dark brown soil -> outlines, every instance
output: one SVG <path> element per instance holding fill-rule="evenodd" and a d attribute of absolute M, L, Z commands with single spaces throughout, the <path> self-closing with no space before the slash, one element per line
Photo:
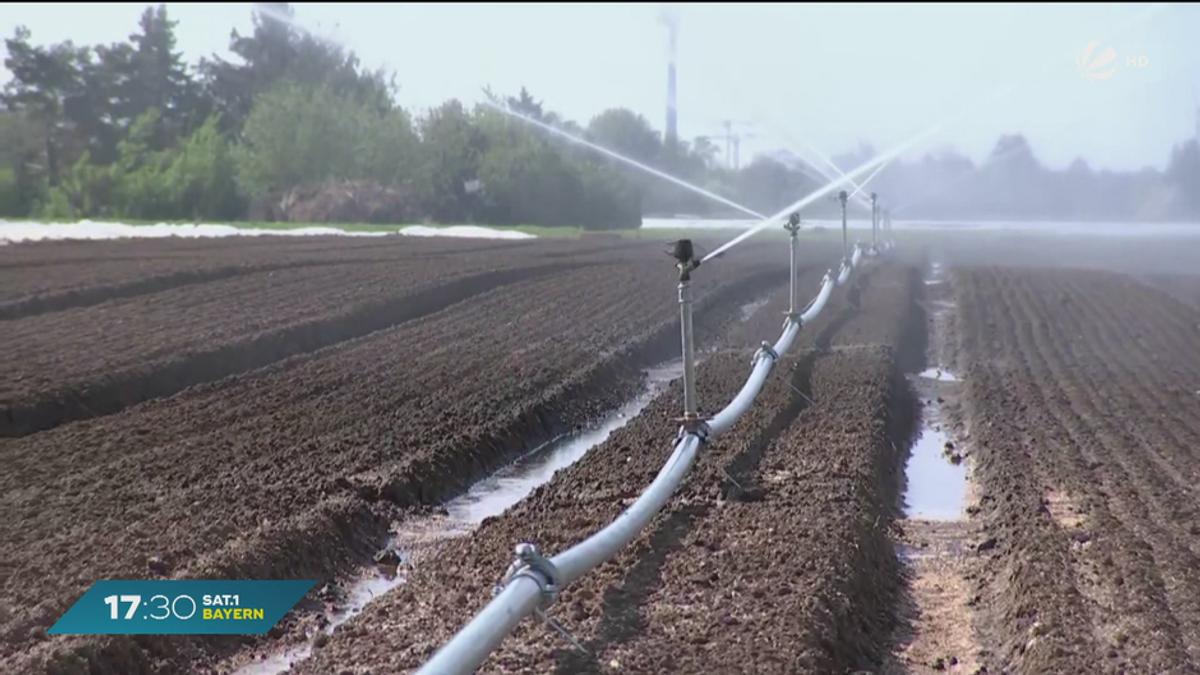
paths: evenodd
<path fill-rule="evenodd" d="M 278 260 L 228 279 L 205 281 L 123 299 L 3 322 L 7 335 L 0 352 L 0 436 L 15 437 L 52 428 L 64 423 L 115 413 L 143 401 L 172 395 L 190 386 L 266 366 L 293 355 L 307 353 L 423 317 L 502 286 L 604 264 L 606 268 L 589 278 L 619 294 L 638 293 L 659 281 L 669 285 L 670 268 L 663 256 L 651 247 L 622 243 L 608 248 L 568 243 L 550 244 L 532 253 L 526 248 L 485 253 L 464 252 L 448 258 L 431 253 L 417 256 L 406 247 L 392 246 L 395 256 L 346 264 L 333 252 L 318 264 L 281 268 Z M 698 293 L 746 267 L 735 263 L 718 268 L 698 283 Z"/>
<path fill-rule="evenodd" d="M 1130 278 L 1101 272 L 978 270 L 959 271 L 952 280 L 961 314 L 960 331 L 973 441 L 973 464 L 979 485 L 990 569 L 978 588 L 988 630 L 984 637 L 993 649 L 989 672 L 1040 673 L 1195 673 L 1200 668 L 1200 495 L 1196 488 L 1200 466 L 1200 313 Z"/>
<path fill-rule="evenodd" d="M 532 242 L 431 239 L 407 237 L 282 237 L 270 236 L 191 239 L 138 239 L 119 241 L 76 242 L 72 241 L 25 243 L 0 248 L 0 319 L 16 318 L 164 291 L 173 288 L 261 272 L 314 266 L 379 261 L 450 259 L 461 263 L 464 256 L 475 256 L 477 260 L 527 251 Z M 542 250 L 563 250 L 567 243 L 536 244 Z"/>
<path fill-rule="evenodd" d="M 640 386 L 640 368 L 678 353 L 676 301 L 669 261 L 643 246 L 631 250 L 645 261 L 578 266 L 506 284 L 421 318 L 124 410 L 0 443 L 5 471 L 0 478 L 4 578 L 0 635 L 0 672 L 29 672 L 78 666 L 85 672 L 185 672 L 197 649 L 227 649 L 231 640 L 171 638 L 49 638 L 43 633 L 95 579 L 151 577 L 147 557 L 162 556 L 174 578 L 326 578 L 370 553 L 405 510 L 438 504 L 529 446 L 587 422 L 631 396 Z M 730 263 L 697 281 L 700 338 L 712 341 L 745 302 L 786 281 L 785 261 L 764 264 L 760 258 L 751 267 Z M 529 268 L 545 264 L 531 256 Z"/>
<path fill-rule="evenodd" d="M 659 244 L 637 241 L 497 243 L 396 238 L 24 244 L 0 249 L 0 322 L 8 337 L 2 393 L 9 412 L 0 461 L 0 673 L 37 674 L 210 673 L 288 640 L 309 615 L 294 613 L 269 638 L 47 637 L 44 632 L 95 579 L 151 577 L 147 556 L 164 557 L 171 577 L 340 579 L 361 565 L 395 526 L 413 522 L 534 444 L 594 420 L 641 390 L 640 369 L 679 354 L 673 271 Z M 904 533 L 894 524 L 914 406 L 902 372 L 922 366 L 926 335 L 921 266 L 933 257 L 951 266 L 999 261 L 1011 268 L 957 268 L 948 275 L 952 343 L 938 348 L 961 379 L 954 404 L 979 499 L 970 524 L 972 568 L 962 573 L 980 647 L 977 673 L 1200 673 L 1200 311 L 1188 304 L 1194 278 L 1146 279 L 1139 273 L 1184 271 L 1196 248 L 1164 251 L 1157 267 L 1138 261 L 1118 241 L 1082 244 L 1063 257 L 1023 240 L 998 238 L 989 249 L 946 240 L 903 252 L 905 264 L 868 265 L 803 332 L 746 417 L 703 451 L 689 478 L 652 525 L 614 559 L 567 588 L 550 610 L 590 651 L 583 655 L 533 619 L 523 623 L 480 670 L 486 673 L 892 673 L 912 589 L 892 543 L 932 540 L 952 529 Z M 403 673 L 418 666 L 486 603 L 520 540 L 555 554 L 606 525 L 643 490 L 668 456 L 681 403 L 678 382 L 604 443 L 470 536 L 438 543 L 415 565 L 405 586 L 372 603 L 293 670 L 298 675 Z M 698 271 L 699 396 L 707 414 L 725 404 L 744 383 L 755 347 L 777 338 L 787 305 L 785 245 L 780 238 L 746 246 Z M 801 296 L 810 299 L 837 247 L 807 248 Z M 771 293 L 747 323 L 736 323 L 743 304 Z M 1115 268 L 1134 276 L 1062 266 Z"/>
<path fill-rule="evenodd" d="M 889 648 L 892 612 L 901 577 L 888 535 L 899 483 L 896 477 L 911 415 L 896 355 L 911 307 L 912 272 L 898 268 L 881 268 L 865 274 L 860 287 L 837 293 L 826 313 L 809 327 L 796 356 L 782 360 L 756 405 L 728 434 L 706 449 L 686 483 L 651 527 L 613 560 L 567 589 L 551 611 L 590 649 L 589 657 L 576 653 L 543 626 L 526 621 L 480 672 L 679 672 L 843 672 L 880 663 Z M 402 589 L 370 605 L 353 630 L 339 632 L 313 659 L 298 665 L 298 673 L 401 672 L 418 666 L 489 598 L 518 541 L 529 541 L 555 553 L 606 525 L 649 483 L 670 451 L 680 396 L 677 385 L 609 439 L 502 516 L 486 520 L 471 538 L 451 541 L 427 564 L 418 566 Z M 748 375 L 750 350 L 737 349 L 714 355 L 700 367 L 700 401 L 729 401 Z M 777 334 L 787 294 L 781 293 L 755 316 L 756 329 L 738 331 L 763 337 Z"/>

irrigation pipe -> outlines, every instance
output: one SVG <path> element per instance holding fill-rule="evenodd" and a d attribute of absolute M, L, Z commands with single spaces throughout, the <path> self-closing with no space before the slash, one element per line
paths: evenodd
<path fill-rule="evenodd" d="M 819 292 L 805 311 L 786 319 L 781 337 L 773 346 L 764 343 L 755 355 L 753 368 L 744 386 L 728 405 L 694 431 L 681 430 L 672 453 L 656 477 L 639 497 L 609 525 L 585 540 L 551 558 L 544 558 L 532 544 L 522 543 L 516 547 L 517 559 L 509 568 L 494 598 L 463 628 L 417 671 L 415 675 L 467 675 L 474 672 L 520 622 L 530 615 L 536 615 L 565 635 L 570 635 L 544 614 L 542 609 L 555 600 L 560 590 L 610 559 L 646 528 L 667 503 L 688 473 L 705 444 L 729 430 L 749 409 L 761 391 L 773 366 L 791 347 L 803 325 L 815 319 L 825 307 L 834 289 L 862 259 L 862 247 L 856 243 L 854 256 L 836 278 L 831 271 L 824 277 Z"/>

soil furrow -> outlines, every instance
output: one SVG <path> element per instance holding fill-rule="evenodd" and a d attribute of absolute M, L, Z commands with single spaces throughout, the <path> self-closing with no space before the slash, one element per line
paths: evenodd
<path fill-rule="evenodd" d="M 1154 380 L 1156 372 L 1126 358 L 1131 352 L 1151 361 L 1158 354 L 1143 345 L 1140 330 L 1135 329 L 1109 306 L 1099 301 L 1085 288 L 1076 291 L 1090 312 L 1104 317 L 1106 322 L 1118 326 L 1117 331 L 1104 331 L 1099 333 L 1104 350 L 1097 364 L 1105 371 L 1099 376 L 1137 384 L 1136 390 L 1114 402 L 1110 396 L 1093 397 L 1093 403 L 1102 408 L 1105 418 L 1118 422 L 1116 428 L 1132 434 L 1142 446 L 1142 450 L 1186 493 L 1192 493 L 1200 478 L 1200 453 L 1187 451 L 1200 447 L 1200 396 L 1188 392 L 1184 382 L 1189 380 L 1180 370 L 1195 363 L 1200 352 L 1200 339 L 1193 345 L 1187 344 L 1187 339 L 1175 341 L 1175 349 L 1165 354 L 1161 361 L 1171 370 L 1165 382 Z M 1143 430 L 1154 435 L 1163 434 L 1170 436 L 1151 444 L 1145 440 Z M 1153 324 L 1143 316 L 1134 316 L 1135 325 Z M 1076 322 L 1086 322 L 1086 317 L 1075 314 Z M 1164 330 L 1156 334 L 1175 334 L 1180 331 Z M 1197 492 L 1190 501 L 1200 496 Z"/>
<path fill-rule="evenodd" d="M 1152 550 L 1171 616 L 1179 625 L 1178 640 L 1189 653 L 1191 670 L 1199 672 L 1194 651 L 1200 647 L 1200 559 L 1192 548 L 1188 530 L 1197 526 L 1187 521 L 1192 509 L 1183 505 L 1194 502 L 1195 496 L 1190 490 L 1182 491 L 1178 483 L 1172 484 L 1168 471 L 1167 481 L 1151 467 L 1162 464 L 1147 464 L 1142 457 L 1159 458 L 1159 452 L 1188 447 L 1170 438 L 1161 437 L 1157 415 L 1141 408 L 1137 401 L 1147 397 L 1140 387 L 1124 387 L 1098 400 L 1096 388 L 1084 385 L 1064 392 L 1076 414 L 1097 432 L 1096 443 L 1105 448 L 1110 459 L 1115 459 L 1123 469 L 1122 485 L 1130 485 L 1143 503 L 1151 529 L 1144 538 Z M 1060 316 L 1081 329 L 1090 325 L 1100 325 L 1096 364 L 1101 381 L 1137 383 L 1137 378 L 1128 373 L 1115 374 L 1112 365 L 1126 360 L 1112 355 L 1117 351 L 1107 337 L 1121 331 L 1104 329 L 1111 322 L 1121 327 L 1126 324 L 1105 312 L 1086 312 L 1081 309 L 1064 312 Z M 1131 426 L 1156 435 L 1155 444 L 1147 443 L 1129 432 Z M 1072 382 L 1068 374 L 1062 373 L 1054 382 Z M 1129 412 L 1116 417 L 1113 408 L 1123 407 Z M 1052 343 L 1052 351 L 1062 352 L 1057 343 Z M 1075 375 L 1089 371 L 1073 369 Z M 1126 353 L 1137 348 L 1128 347 Z"/>
<path fill-rule="evenodd" d="M 1164 418 L 1140 405 L 1139 398 L 1157 399 L 1146 391 L 1162 381 L 1163 369 L 1155 366 L 1155 354 L 1171 344 L 1158 337 L 1147 340 L 1148 351 L 1133 326 L 1154 326 L 1155 332 L 1180 329 L 1148 318 L 1158 310 L 1134 306 L 1121 293 L 1129 285 L 1116 277 L 1091 272 L 1086 287 L 1061 272 L 1015 274 L 990 270 L 964 274 L 962 281 L 981 288 L 976 298 L 1000 298 L 1001 314 L 986 320 L 979 306 L 972 305 L 975 334 L 999 325 L 1007 328 L 989 348 L 1006 366 L 1006 375 L 1019 390 L 1021 427 L 1027 429 L 1037 450 L 1034 471 L 1048 487 L 1048 501 L 1069 493 L 1079 512 L 1072 520 L 1063 519 L 1061 507 L 1049 502 L 1045 508 L 1070 537 L 1069 552 L 1079 589 L 1086 595 L 1098 652 L 1091 669 L 1120 673 L 1132 664 L 1158 672 L 1195 672 L 1195 659 L 1188 653 L 1200 609 L 1194 599 L 1194 559 L 1184 524 L 1178 522 L 1177 502 L 1186 500 L 1164 467 L 1181 466 L 1179 430 L 1164 430 Z M 1127 431 L 1140 422 L 1153 438 L 1145 445 Z M 1155 452 L 1171 452 L 1172 460 L 1155 461 Z M 987 410 L 1004 410 L 997 399 Z M 1118 315 L 1114 307 L 1129 307 Z"/>
<path fill-rule="evenodd" d="M 719 502 L 664 566 L 662 588 L 645 600 L 645 628 L 633 639 L 598 655 L 604 672 L 792 672 L 825 673 L 874 668 L 881 660 L 894 619 L 892 610 L 900 584 L 899 568 L 886 535 L 894 504 L 886 502 L 900 456 L 879 417 L 855 415 L 853 424 L 846 425 L 847 410 L 871 407 L 886 415 L 891 356 L 882 349 L 824 355 L 814 362 L 812 407 L 794 391 L 781 391 L 787 404 L 762 434 L 781 433 L 765 444 L 760 437 L 733 460 L 765 450 L 762 469 L 752 476 L 752 492 L 735 492 L 732 499 Z"/>
<path fill-rule="evenodd" d="M 112 301 L 132 298 L 195 285 L 231 279 L 248 275 L 312 267 L 378 263 L 378 259 L 363 259 L 318 260 L 247 266 L 224 266 L 205 269 L 188 269 L 106 285 L 86 286 L 22 298 L 16 300 L 0 303 L 0 321 L 18 319 L 71 309 L 88 307 Z"/>
<path fill-rule="evenodd" d="M 639 381 L 638 365 L 666 358 L 677 346 L 677 321 L 650 310 L 664 301 L 653 296 L 629 297 L 617 286 L 589 282 L 562 289 L 560 280 L 542 280 L 495 292 L 494 312 L 483 306 L 446 313 L 441 322 L 418 321 L 409 332 L 414 345 L 428 344 L 430 334 L 456 337 L 461 349 L 427 350 L 409 375 L 396 379 L 387 372 L 360 371 L 357 383 L 342 376 L 322 384 L 328 364 L 355 374 L 353 354 L 368 359 L 379 352 L 367 348 L 377 337 L 295 368 L 274 368 L 180 397 L 100 420 L 40 434 L 0 447 L 15 460 L 12 485 L 48 485 L 34 492 L 17 486 L 6 499 L 25 525 L 2 538 L 15 548 L 16 573 L 4 591 L 12 605 L 32 608 L 4 625 L 4 644 L 31 649 L 0 654 L 0 663 L 18 672 L 80 658 L 97 667 L 128 672 L 165 659 L 158 672 L 184 672 L 199 653 L 218 654 L 238 646 L 243 639 L 69 638 L 46 640 L 41 633 L 88 582 L 66 571 L 66 596 L 31 587 L 29 580 L 44 559 L 69 568 L 84 564 L 108 577 L 135 578 L 146 574 L 145 555 L 161 554 L 173 575 L 191 578 L 327 578 L 379 545 L 398 509 L 438 503 L 526 448 L 582 424 L 634 393 Z M 204 434 L 154 423 L 155 414 L 191 416 L 232 396 L 229 388 L 257 382 L 263 392 L 273 390 L 269 378 L 290 381 L 305 396 L 279 408 L 280 400 L 258 400 L 263 411 L 228 428 L 202 414 Z M 749 294 L 782 282 L 786 273 L 772 271 L 740 276 L 739 281 L 700 294 L 698 336 L 710 340 L 732 319 Z M 72 443 L 85 454 L 105 427 L 146 428 L 146 434 L 103 442 L 116 453 L 109 464 L 97 463 L 93 451 L 87 464 L 60 475 L 56 490 L 52 471 L 31 461 L 37 443 Z M 51 521 L 73 514 L 74 494 L 99 482 L 112 486 L 100 494 L 123 514 L 108 524 L 123 528 L 123 535 L 103 535 L 93 520 L 75 520 L 79 527 Z M 188 529 L 159 519 L 156 514 L 188 511 L 187 505 L 219 486 L 246 483 L 262 487 L 205 512 L 206 527 Z M 536 365 L 545 352 L 522 354 L 518 346 L 544 333 L 559 333 L 553 366 Z M 479 344 L 476 334 L 442 331 L 460 320 L 487 328 L 492 351 L 463 352 L 460 346 Z M 453 363 L 465 374 L 488 364 L 519 379 L 519 388 L 510 379 L 472 380 L 445 371 Z M 303 409 L 309 405 L 325 419 L 345 419 L 342 408 L 360 422 L 315 432 Z M 424 400 L 400 392 L 433 392 L 434 381 L 457 381 L 469 389 L 445 392 L 458 399 Z M 68 560 L 69 541 L 106 542 L 83 560 Z M 576 323 L 565 307 L 591 306 L 606 324 Z M 179 452 L 202 457 L 217 470 L 195 467 L 180 473 Z M 131 471 L 140 476 L 136 489 L 110 481 Z M 353 410 L 355 390 L 374 392 Z M 296 429 L 270 411 L 289 410 Z M 88 512 L 105 513 L 105 505 L 92 498 Z M 388 360 L 403 368 L 405 347 L 400 352 Z M 290 469 L 279 466 L 279 450 L 285 449 Z M 256 436 L 245 434 L 263 421 L 269 424 Z M 401 420 L 416 432 L 388 427 Z M 249 390 L 232 397 L 253 402 Z M 552 302 L 544 291 L 560 287 Z M 203 407 L 179 411 L 191 401 Z"/>
<path fill-rule="evenodd" d="M 612 521 L 652 480 L 671 451 L 681 405 L 678 381 L 619 430 L 516 504 L 472 529 L 449 500 L 534 446 L 608 417 L 645 390 L 641 369 L 679 355 L 676 273 L 661 244 L 615 237 L 511 242 L 409 238 L 282 237 L 36 243 L 0 247 L 0 323 L 6 330 L 0 378 L 0 437 L 0 467 L 0 673 L 214 675 L 307 640 L 352 599 L 351 584 L 379 574 L 372 555 L 383 545 L 412 546 L 400 586 L 322 640 L 294 675 L 402 673 L 420 665 L 487 601 L 521 540 L 558 553 Z M 686 481 L 650 526 L 607 563 L 566 588 L 548 612 L 589 648 L 581 654 L 541 622 L 525 620 L 485 663 L 482 673 L 857 673 L 917 674 L 1200 673 L 1200 311 L 1186 303 L 1200 287 L 1194 241 L 1141 239 L 1135 256 L 1127 240 L 998 235 L 946 233 L 925 240 L 950 273 L 939 286 L 923 284 L 930 251 L 907 245 L 897 255 L 919 266 L 867 261 L 779 362 L 755 404 L 730 432 L 704 448 Z M 98 578 L 316 578 L 334 590 L 310 595 L 266 636 L 47 636 L 44 631 Z M 742 388 L 759 345 L 777 339 L 788 304 L 786 239 L 778 232 L 747 242 L 694 275 L 700 411 L 710 415 Z M 940 422 L 970 460 L 974 492 L 967 524 L 897 520 L 915 393 L 943 404 Z M 840 232 L 805 240 L 800 297 L 809 301 L 840 248 Z M 925 367 L 954 366 L 960 382 L 934 385 L 902 375 Z M 929 350 L 928 314 L 946 321 Z M 1191 276 L 1132 281 L 1148 269 Z M 508 473 L 484 484 L 512 492 Z"/>
<path fill-rule="evenodd" d="M 977 585 L 981 639 L 991 647 L 987 660 L 989 667 L 1002 672 L 1096 672 L 1102 665 L 1090 626 L 1090 614 L 1075 584 L 1075 569 L 1069 555 L 1069 542 L 1043 505 L 1043 488 L 1029 478 L 1039 474 L 1037 457 L 1048 449 L 1036 426 L 1018 415 L 993 415 L 992 410 L 1041 410 L 1025 401 L 1023 364 L 1010 358 L 1018 326 L 1027 324 L 1019 306 L 1002 303 L 999 289 L 992 291 L 980 281 L 987 271 L 952 271 L 963 329 L 962 355 L 968 366 L 965 408 L 971 423 L 973 443 L 972 470 L 980 495 L 980 515 L 991 546 L 978 548 L 982 552 L 994 551 L 985 562 L 987 574 Z M 1003 385 L 1012 381 L 1012 390 Z"/>
<path fill-rule="evenodd" d="M 1068 435 L 1068 447 L 1080 447 L 1090 468 L 1089 474 L 1100 480 L 1111 507 L 1110 511 L 1132 539 L 1124 543 L 1118 570 L 1130 570 L 1112 581 L 1104 580 L 1104 584 L 1130 587 L 1131 603 L 1125 616 L 1142 618 L 1149 626 L 1151 635 L 1164 641 L 1149 648 L 1159 658 L 1187 659 L 1177 651 L 1182 639 L 1181 629 L 1172 610 L 1173 602 L 1162 569 L 1156 562 L 1162 555 L 1161 549 L 1156 552 L 1158 531 L 1148 531 L 1146 523 L 1151 518 L 1137 493 L 1129 487 L 1128 465 L 1108 440 L 1111 430 L 1105 429 L 1101 416 L 1086 407 L 1083 390 L 1073 385 L 1080 374 L 1089 370 L 1083 367 L 1066 368 L 1057 336 L 1079 329 L 1067 326 L 1058 331 L 1050 328 L 1071 315 L 1073 302 L 1060 303 L 1052 315 L 1041 299 L 1052 292 L 1047 286 L 1048 280 L 1039 280 L 1042 284 L 1025 283 L 1032 288 L 1021 307 L 1029 307 L 1029 325 L 1039 325 L 1044 333 L 1038 346 L 1029 345 L 1027 352 L 1036 354 L 1041 366 L 1033 369 L 1039 385 L 1029 397 L 1046 409 Z M 1111 631 L 1112 647 L 1123 647 L 1129 625 Z M 1103 356 L 1095 353 L 1091 347 L 1085 354 L 1086 361 L 1093 366 L 1103 362 Z M 1108 331 L 1107 325 L 1092 323 L 1096 335 Z M 1109 652 L 1108 659 L 1120 659 L 1120 652 Z M 1158 667 L 1166 667 L 1166 662 L 1160 661 Z M 1117 668 L 1126 667 L 1118 661 Z"/>
<path fill-rule="evenodd" d="M 1121 615 L 1127 619 L 1103 631 L 1108 645 L 1107 657 L 1118 672 L 1127 667 L 1128 662 L 1121 659 L 1120 647 L 1146 647 L 1158 659 L 1154 665 L 1156 669 L 1179 665 L 1185 657 L 1177 651 L 1183 635 L 1174 615 L 1167 589 L 1154 557 L 1154 533 L 1147 532 L 1145 525 L 1148 515 L 1140 501 L 1127 486 L 1130 477 L 1124 469 L 1112 467 L 1113 457 L 1100 432 L 1080 414 L 1073 394 L 1059 386 L 1057 382 L 1070 381 L 1071 375 L 1053 360 L 1040 362 L 1033 372 L 1046 374 L 1036 380 L 1040 383 L 1027 393 L 1028 401 L 1047 410 L 1054 422 L 1046 422 L 1039 426 L 1060 425 L 1065 435 L 1064 449 L 1080 448 L 1093 478 L 1097 479 L 1109 501 L 1108 513 L 1113 514 L 1121 532 L 1127 533 L 1127 538 L 1116 549 L 1116 566 L 1118 570 L 1130 570 L 1112 580 L 1103 579 L 1101 585 L 1128 587 L 1127 605 Z M 1148 645 L 1128 644 L 1128 633 L 1138 628 L 1142 624 Z M 1059 402 L 1066 400 L 1066 408 Z"/>
<path fill-rule="evenodd" d="M 816 359 L 815 396 L 830 397 L 828 412 L 790 447 L 785 458 L 772 461 L 772 436 L 806 418 L 808 402 L 795 390 L 794 367 L 813 352 L 782 360 L 757 402 L 729 434 L 705 449 L 685 484 L 651 526 L 618 556 L 565 590 L 551 610 L 592 653 L 579 654 L 533 621 L 523 624 L 488 661 L 481 672 L 744 672 L 745 653 L 727 650 L 729 630 L 760 634 L 758 664 L 790 664 L 803 651 L 828 647 L 841 657 L 860 649 L 865 627 L 818 613 L 798 628 L 806 642 L 788 640 L 787 603 L 805 602 L 800 587 L 817 589 L 825 581 L 856 592 L 848 600 L 832 594 L 817 604 L 838 606 L 837 616 L 858 616 L 860 597 L 879 622 L 889 614 L 882 592 L 890 578 L 850 572 L 843 554 L 858 555 L 850 544 L 878 528 L 886 549 L 875 549 L 879 564 L 896 563 L 885 533 L 887 523 L 860 510 L 887 502 L 887 495 L 869 496 L 874 467 L 868 458 L 892 444 L 863 446 L 861 434 L 881 434 L 887 421 L 846 413 L 841 401 L 870 402 L 880 383 L 889 384 L 893 358 L 884 346 L 838 351 Z M 532 541 L 552 553 L 590 534 L 616 516 L 654 476 L 668 453 L 679 393 L 675 385 L 634 420 L 502 516 L 486 520 L 470 539 L 451 540 L 433 559 L 457 561 L 455 565 L 418 565 L 405 587 L 368 607 L 353 630 L 340 631 L 312 660 L 298 665 L 298 673 L 324 673 L 336 668 L 402 671 L 417 666 L 488 598 L 487 590 L 507 563 L 514 541 Z M 834 344 L 851 334 L 869 344 L 887 341 L 904 315 L 904 284 L 872 282 L 863 292 L 863 306 L 902 307 L 890 314 L 863 313 L 828 335 Z M 748 351 L 715 353 L 699 368 L 700 402 L 730 399 L 749 373 Z M 758 590 L 774 583 L 753 578 L 766 564 L 789 577 L 797 592 L 775 609 L 753 614 L 751 606 L 765 602 Z M 744 598 L 746 617 L 700 611 L 696 603 L 715 603 L 731 594 Z M 820 476 L 789 470 L 792 460 L 817 451 L 811 466 Z M 849 536 L 834 536 L 842 521 L 829 521 L 830 508 L 856 524 Z M 774 309 L 786 301 L 778 295 L 755 315 L 775 325 Z M 401 647 L 378 639 L 386 633 L 416 636 Z M 729 467 L 746 469 L 748 485 L 732 486 Z M 828 467 L 812 443 L 829 442 L 821 451 L 841 458 Z M 905 281 L 906 273 L 880 269 L 881 279 Z M 822 329 L 815 322 L 799 347 L 809 346 Z M 797 527 L 812 534 L 813 542 L 802 542 L 789 536 Z M 756 539 L 751 532 L 779 527 L 779 535 Z M 845 299 L 835 298 L 826 311 L 834 318 Z M 852 625 L 857 627 L 842 640 L 833 636 Z M 763 455 L 762 468 L 752 469 L 755 455 Z M 773 490 L 784 498 L 770 504 Z M 730 564 L 726 575 L 713 573 Z"/>
<path fill-rule="evenodd" d="M 411 291 L 396 297 L 363 304 L 347 312 L 264 331 L 245 339 L 185 353 L 171 351 L 164 361 L 104 373 L 95 379 L 74 382 L 29 396 L 11 399 L 0 416 L 0 436 L 16 437 L 34 433 L 74 421 L 109 415 L 147 400 L 170 396 L 191 386 L 264 367 L 292 356 L 312 352 L 346 341 L 356 339 L 441 310 L 496 287 L 560 273 L 577 266 L 559 265 L 501 270 L 464 277 L 430 288 Z"/>

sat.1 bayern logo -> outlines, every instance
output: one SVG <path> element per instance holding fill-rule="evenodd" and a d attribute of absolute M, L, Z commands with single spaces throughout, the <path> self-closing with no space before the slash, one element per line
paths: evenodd
<path fill-rule="evenodd" d="M 249 581 L 192 580 L 102 580 L 93 585 L 49 630 L 48 634 L 98 635 L 160 635 L 179 634 L 190 635 L 223 634 L 259 635 L 266 633 L 316 585 L 316 580 Z"/>

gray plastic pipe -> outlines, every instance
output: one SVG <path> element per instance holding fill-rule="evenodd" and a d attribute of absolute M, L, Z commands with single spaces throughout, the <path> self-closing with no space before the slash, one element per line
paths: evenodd
<path fill-rule="evenodd" d="M 837 279 L 837 285 L 841 286 L 847 282 L 849 278 L 853 268 L 847 264 L 843 264 L 839 275 Z"/>
<path fill-rule="evenodd" d="M 417 675 L 466 675 L 475 671 L 518 624 L 540 607 L 543 601 L 543 585 L 548 582 L 542 576 L 541 583 L 532 575 L 518 576 L 509 581 L 500 593 L 427 662 L 417 671 Z"/>
<path fill-rule="evenodd" d="M 801 323 L 807 323 L 816 318 L 823 309 L 837 284 L 836 280 L 831 274 L 827 274 L 823 280 L 821 288 L 815 300 L 812 304 L 800 317 Z"/>
<path fill-rule="evenodd" d="M 777 359 L 765 351 L 758 352 L 751 374 L 741 390 L 725 408 L 709 420 L 710 435 L 716 436 L 725 433 L 748 410 L 765 384 L 766 380 Z M 802 321 L 788 321 L 785 325 L 783 333 L 772 349 L 776 355 L 781 356 L 789 349 L 801 329 Z M 820 312 L 819 304 L 815 302 L 805 314 L 815 315 L 813 308 Z"/>
<path fill-rule="evenodd" d="M 703 444 L 701 437 L 691 433 L 683 436 L 676 444 L 674 450 L 656 477 L 638 499 L 607 526 L 592 536 L 552 558 L 560 576 L 560 583 L 564 585 L 574 581 L 609 559 L 634 539 L 653 519 L 667 502 L 681 483 L 693 464 Z"/>
<path fill-rule="evenodd" d="M 487 657 L 522 620 L 535 612 L 559 590 L 608 560 L 628 544 L 650 523 L 671 497 L 687 475 L 705 442 L 727 431 L 750 407 L 761 390 L 776 360 L 788 351 L 804 323 L 816 317 L 826 304 L 837 282 L 831 274 L 826 274 L 819 294 L 797 321 L 786 321 L 782 335 L 769 352 L 764 349 L 758 352 L 753 370 L 745 385 L 730 403 L 709 421 L 706 439 L 695 433 L 687 433 L 677 440 L 672 453 L 656 477 L 636 501 L 607 526 L 587 539 L 548 560 L 548 565 L 525 569 L 509 580 L 493 600 L 417 671 L 415 675 L 467 675 L 474 672 Z"/>

